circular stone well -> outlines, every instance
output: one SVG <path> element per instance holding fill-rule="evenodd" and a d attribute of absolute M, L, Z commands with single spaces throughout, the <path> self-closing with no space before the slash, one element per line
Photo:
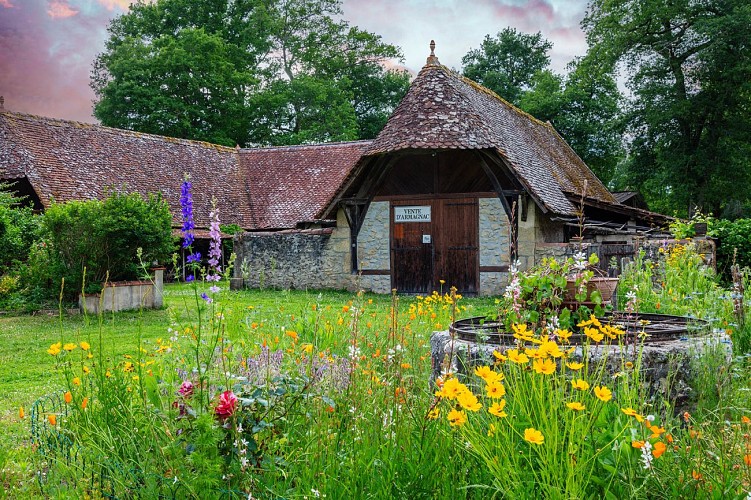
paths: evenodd
<path fill-rule="evenodd" d="M 585 346 L 583 335 L 574 335 L 569 339 L 574 351 L 567 359 L 581 361 L 586 353 L 590 358 L 590 365 L 595 367 L 604 356 L 607 370 L 612 376 L 622 371 L 626 362 L 635 362 L 641 354 L 641 378 L 651 396 L 659 394 L 669 397 L 674 403 L 676 408 L 685 408 L 691 398 L 692 359 L 706 350 L 710 349 L 725 361 L 729 361 L 732 353 L 729 337 L 722 331 L 712 331 L 708 322 L 685 317 L 654 314 L 630 314 L 614 312 L 599 321 L 621 326 L 626 332 L 620 343 L 609 344 L 604 343 Z M 431 337 L 432 367 L 431 382 L 435 381 L 444 370 L 449 370 L 462 379 L 471 373 L 476 366 L 491 365 L 495 362 L 493 351 L 503 352 L 518 345 L 512 333 L 505 332 L 503 324 L 488 318 L 476 317 L 457 321 L 451 325 L 449 330 L 434 332 Z"/>

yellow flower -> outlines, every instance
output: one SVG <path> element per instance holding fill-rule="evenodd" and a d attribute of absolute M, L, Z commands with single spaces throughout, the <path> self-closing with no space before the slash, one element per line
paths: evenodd
<path fill-rule="evenodd" d="M 527 428 L 524 432 L 524 439 L 529 442 L 533 444 L 541 445 L 544 441 L 544 437 L 541 432 L 533 428 Z"/>
<path fill-rule="evenodd" d="M 503 384 L 499 382 L 494 382 L 486 385 L 486 393 L 488 397 L 495 399 L 501 398 L 506 394 L 506 390 Z"/>
<path fill-rule="evenodd" d="M 582 391 L 587 390 L 590 386 L 587 382 L 582 379 L 571 380 L 572 387 L 575 389 L 582 390 Z"/>
<path fill-rule="evenodd" d="M 550 356 L 554 358 L 558 358 L 563 356 L 563 353 L 560 349 L 557 343 L 549 340 L 544 340 L 539 348 L 540 353 L 545 357 Z"/>
<path fill-rule="evenodd" d="M 303 352 L 304 350 L 307 354 L 311 354 L 313 350 L 313 345 L 309 343 L 305 344 L 301 345 Z"/>
<path fill-rule="evenodd" d="M 477 411 L 482 408 L 482 404 L 478 400 L 476 396 L 470 391 L 466 390 L 457 395 L 457 399 L 458 403 L 465 409 L 471 411 Z"/>
<path fill-rule="evenodd" d="M 565 365 L 570 369 L 576 371 L 581 370 L 579 369 L 583 368 L 584 364 L 579 362 L 570 362 Z"/>
<path fill-rule="evenodd" d="M 598 319 L 592 314 L 591 314 L 589 320 L 583 321 L 577 324 L 578 327 L 584 327 L 592 325 L 598 328 L 602 326 Z"/>
<path fill-rule="evenodd" d="M 131 362 L 129 361 L 125 363 L 124 368 L 123 368 L 125 372 L 130 372 L 134 371 L 134 364 Z"/>
<path fill-rule="evenodd" d="M 436 395 L 451 400 L 456 399 L 459 394 L 463 392 L 468 390 L 465 385 L 459 382 L 457 378 L 452 377 L 444 382 L 443 386 L 440 391 L 437 392 Z"/>
<path fill-rule="evenodd" d="M 64 400 L 66 404 L 70 404 L 72 400 L 72 395 L 70 391 L 67 391 L 64 395 Z"/>
<path fill-rule="evenodd" d="M 625 363 L 625 368 L 630 370 L 631 369 L 634 367 L 634 363 L 630 361 L 629 361 Z"/>
<path fill-rule="evenodd" d="M 87 351 L 90 349 L 90 345 L 88 342 L 84 341 L 83 341 L 79 344 L 82 350 Z"/>
<path fill-rule="evenodd" d="M 621 410 L 625 415 L 634 417 L 638 416 L 638 412 L 632 408 L 628 407 L 629 408 L 622 408 Z"/>
<path fill-rule="evenodd" d="M 585 407 L 582 403 L 578 402 L 570 402 L 565 405 L 570 409 L 577 411 L 581 411 L 585 409 Z"/>
<path fill-rule="evenodd" d="M 454 427 L 462 426 L 467 421 L 467 417 L 465 411 L 460 411 L 454 409 L 449 412 L 447 418 L 451 426 Z"/>
<path fill-rule="evenodd" d="M 606 402 L 612 399 L 612 392 L 605 386 L 597 386 L 593 390 L 597 398 L 604 402 Z"/>
<path fill-rule="evenodd" d="M 587 327 L 584 330 L 585 335 L 595 342 L 599 342 L 603 340 L 604 336 L 605 335 L 598 330 L 599 329 Z"/>
<path fill-rule="evenodd" d="M 493 351 L 493 356 L 500 362 L 507 361 L 505 360 L 509 359 L 500 352 L 496 350 Z"/>
<path fill-rule="evenodd" d="M 541 374 L 549 375 L 555 372 L 556 368 L 556 363 L 549 359 L 536 359 L 533 363 L 533 369 L 536 373 Z"/>
<path fill-rule="evenodd" d="M 64 350 L 69 352 L 72 351 L 77 348 L 77 345 L 74 343 L 66 343 L 63 347 Z"/>
<path fill-rule="evenodd" d="M 80 378 L 79 377 L 75 377 L 72 379 L 72 383 L 77 386 L 80 386 L 81 384 Z"/>
<path fill-rule="evenodd" d="M 488 408 L 488 412 L 493 415 L 497 417 L 502 418 L 507 416 L 507 414 L 504 410 L 506 403 L 505 399 L 499 402 L 495 403 Z"/>
<path fill-rule="evenodd" d="M 427 417 L 428 419 L 433 420 L 437 419 L 440 414 L 440 409 L 436 406 L 428 412 Z"/>
<path fill-rule="evenodd" d="M 494 382 L 499 381 L 503 379 L 503 374 L 498 373 L 493 370 L 488 366 L 480 366 L 476 368 L 474 373 L 488 384 Z"/>
<path fill-rule="evenodd" d="M 511 349 L 506 352 L 509 360 L 515 363 L 520 364 L 525 364 L 529 362 L 529 358 L 523 353 L 521 353 L 516 349 Z"/>
<path fill-rule="evenodd" d="M 89 374 L 90 372 L 90 368 L 88 366 L 84 365 L 83 364 L 82 370 L 84 374 Z"/>
<path fill-rule="evenodd" d="M 488 437 L 490 437 L 494 436 L 496 431 L 496 427 L 495 425 L 491 423 L 489 426 L 487 434 Z"/>
<path fill-rule="evenodd" d="M 59 343 L 52 344 L 47 351 L 50 355 L 54 356 L 58 355 L 61 351 L 62 345 L 62 343 L 58 342 Z"/>
<path fill-rule="evenodd" d="M 562 330 L 558 329 L 555 331 L 555 335 L 560 338 L 563 342 L 568 342 L 568 339 L 572 336 L 572 332 L 566 329 Z"/>

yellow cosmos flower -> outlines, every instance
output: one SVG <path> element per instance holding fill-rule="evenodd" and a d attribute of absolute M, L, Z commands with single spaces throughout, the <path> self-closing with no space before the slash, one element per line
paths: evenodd
<path fill-rule="evenodd" d="M 61 351 L 62 347 L 62 343 L 58 342 L 59 343 L 51 344 L 47 351 L 50 355 L 54 356 L 58 355 Z"/>
<path fill-rule="evenodd" d="M 428 419 L 433 420 L 437 419 L 439 417 L 440 413 L 440 409 L 436 406 L 428 412 L 427 417 Z"/>
<path fill-rule="evenodd" d="M 486 393 L 488 397 L 495 399 L 502 398 L 506 394 L 506 390 L 503 384 L 499 382 L 494 382 L 486 385 Z"/>
<path fill-rule="evenodd" d="M 478 400 L 476 396 L 471 392 L 471 391 L 467 390 L 460 393 L 457 397 L 457 401 L 464 409 L 475 412 L 482 408 L 482 404 Z"/>
<path fill-rule="evenodd" d="M 88 342 L 84 341 L 83 341 L 78 345 L 80 346 L 82 350 L 87 351 L 90 349 L 90 345 Z"/>
<path fill-rule="evenodd" d="M 85 374 L 89 374 L 90 372 L 90 368 L 87 366 L 85 364 L 82 368 L 83 373 Z"/>
<path fill-rule="evenodd" d="M 77 345 L 74 343 L 66 343 L 63 347 L 64 350 L 70 352 L 77 348 Z"/>
<path fill-rule="evenodd" d="M 525 364 L 529 362 L 529 358 L 524 353 L 520 353 L 517 349 L 511 349 L 506 352 L 509 360 L 515 363 L 520 364 Z"/>
<path fill-rule="evenodd" d="M 592 314 L 591 314 L 589 320 L 583 321 L 577 324 L 578 327 L 594 326 L 594 327 L 598 328 L 602 326 L 598 319 Z"/>
<path fill-rule="evenodd" d="M 533 444 L 539 445 L 543 444 L 544 440 L 543 434 L 539 431 L 533 428 L 527 428 L 524 432 L 524 439 L 529 442 Z"/>
<path fill-rule="evenodd" d="M 70 391 L 67 391 L 64 395 L 64 400 L 66 404 L 70 404 L 72 400 L 72 395 Z"/>
<path fill-rule="evenodd" d="M 79 377 L 74 377 L 72 380 L 72 382 L 74 385 L 79 386 L 81 385 L 81 381 Z"/>
<path fill-rule="evenodd" d="M 506 361 L 508 358 L 500 352 L 496 350 L 494 350 L 492 354 L 496 359 L 497 361 L 502 362 Z"/>
<path fill-rule="evenodd" d="M 129 361 L 125 363 L 123 370 L 126 372 L 130 372 L 134 371 L 134 364 L 131 362 Z"/>
<path fill-rule="evenodd" d="M 621 410 L 625 415 L 635 417 L 638 415 L 638 412 L 632 408 L 630 407 L 626 408 L 622 408 Z"/>
<path fill-rule="evenodd" d="M 506 403 L 505 399 L 499 402 L 495 403 L 488 408 L 488 412 L 493 415 L 497 417 L 502 418 L 507 416 L 507 414 L 504 410 Z"/>
<path fill-rule="evenodd" d="M 570 402 L 565 405 L 570 409 L 577 411 L 581 411 L 585 409 L 585 405 L 579 402 Z"/>
<path fill-rule="evenodd" d="M 550 359 L 536 359 L 533 363 L 533 369 L 536 373 L 541 374 L 549 375 L 555 372 L 556 368 L 556 364 Z"/>
<path fill-rule="evenodd" d="M 539 350 L 540 349 L 532 348 L 528 348 L 525 350 L 525 354 L 530 358 L 535 359 L 542 359 L 546 357 L 547 357 L 547 355 Z"/>
<path fill-rule="evenodd" d="M 480 366 L 476 368 L 474 373 L 488 384 L 494 382 L 499 381 L 503 379 L 503 375 L 493 370 L 488 366 Z"/>
<path fill-rule="evenodd" d="M 583 368 L 584 364 L 579 362 L 570 362 L 565 365 L 570 369 L 576 371 L 581 370 L 579 369 Z"/>
<path fill-rule="evenodd" d="M 605 335 L 598 330 L 599 329 L 587 327 L 584 330 L 585 335 L 595 342 L 599 342 L 603 340 L 604 336 Z"/>
<path fill-rule="evenodd" d="M 549 340 L 544 340 L 539 348 L 540 353 L 545 357 L 549 356 L 555 358 L 563 357 L 563 353 L 557 343 Z"/>
<path fill-rule="evenodd" d="M 463 392 L 468 391 L 467 387 L 463 384 L 456 378 L 452 377 L 444 382 L 443 386 L 440 391 L 436 393 L 437 396 L 452 400 L 456 399 L 459 394 Z"/>
<path fill-rule="evenodd" d="M 602 401 L 606 402 L 612 399 L 612 393 L 608 387 L 604 386 L 598 386 L 593 389 L 595 396 Z"/>
<path fill-rule="evenodd" d="M 559 338 L 560 338 L 562 342 L 566 342 L 567 343 L 569 339 L 572 335 L 572 332 L 566 329 L 562 330 L 561 329 L 557 329 L 556 331 L 555 329 L 555 335 Z"/>
<path fill-rule="evenodd" d="M 465 412 L 454 409 L 451 410 L 447 416 L 448 421 L 452 427 L 458 427 L 463 425 L 467 421 L 467 417 Z"/>
<path fill-rule="evenodd" d="M 571 380 L 572 387 L 575 389 L 582 390 L 582 391 L 587 390 L 590 386 L 587 382 L 582 379 Z"/>
<path fill-rule="evenodd" d="M 313 345 L 309 343 L 301 345 L 302 349 L 302 350 L 308 354 L 311 354 L 313 351 Z"/>

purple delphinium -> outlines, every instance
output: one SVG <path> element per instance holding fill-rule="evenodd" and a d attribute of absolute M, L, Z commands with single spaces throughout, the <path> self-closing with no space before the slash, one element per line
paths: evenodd
<path fill-rule="evenodd" d="M 202 293 L 201 296 L 201 298 L 209 304 L 213 302 L 213 299 L 206 294 L 207 293 Z"/>
<path fill-rule="evenodd" d="M 219 281 L 221 277 L 221 270 L 220 261 L 222 253 L 221 250 L 221 240 L 220 225 L 218 211 L 216 207 L 216 199 L 212 199 L 212 210 L 210 213 L 210 229 L 209 233 L 211 239 L 210 243 L 209 258 L 208 262 L 209 266 L 209 270 L 206 277 L 206 281 L 213 282 Z"/>
<path fill-rule="evenodd" d="M 183 239 L 182 248 L 188 248 L 194 243 L 194 236 L 193 231 L 195 227 L 193 216 L 192 184 L 187 178 L 183 182 L 181 188 L 181 193 L 180 202 L 183 222 L 182 231 Z"/>

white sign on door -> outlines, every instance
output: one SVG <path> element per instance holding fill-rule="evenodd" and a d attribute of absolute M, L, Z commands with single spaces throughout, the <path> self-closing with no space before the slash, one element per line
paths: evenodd
<path fill-rule="evenodd" d="M 417 222 L 431 222 L 431 206 L 399 206 L 394 208 L 394 223 Z"/>

